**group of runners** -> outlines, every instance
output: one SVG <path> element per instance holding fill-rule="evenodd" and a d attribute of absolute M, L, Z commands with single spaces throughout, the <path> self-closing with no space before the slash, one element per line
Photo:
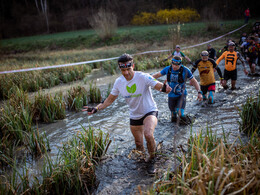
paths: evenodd
<path fill-rule="evenodd" d="M 235 49 L 235 42 L 229 41 L 227 46 L 227 50 L 217 59 L 215 50 L 209 44 L 207 50 L 201 52 L 200 57 L 193 65 L 191 70 L 182 64 L 182 58 L 184 58 L 191 63 L 191 60 L 181 52 L 181 49 L 179 45 L 176 46 L 176 50 L 163 61 L 170 59 L 172 63 L 159 72 L 152 75 L 134 70 L 134 61 L 132 56 L 128 54 L 124 54 L 118 58 L 118 66 L 122 74 L 115 82 L 111 92 L 104 102 L 99 104 L 95 107 L 91 107 L 85 106 L 83 110 L 88 112 L 88 116 L 106 108 L 116 100 L 119 94 L 125 98 L 125 100 L 129 107 L 130 115 L 130 129 L 135 141 L 136 149 L 140 151 L 144 151 L 144 137 L 146 141 L 149 156 L 146 160 L 149 164 L 153 165 L 156 149 L 156 143 L 154 137 L 154 131 L 157 124 L 158 109 L 151 92 L 151 88 L 168 94 L 168 105 L 171 112 L 171 122 L 188 122 L 184 112 L 186 103 L 187 90 L 186 89 L 186 81 L 189 80 L 191 85 L 194 87 L 197 92 L 197 99 L 200 101 L 207 100 L 209 104 L 214 104 L 215 82 L 215 78 L 214 73 L 216 70 L 219 76 L 220 82 L 224 89 L 228 89 L 227 81 L 231 78 L 231 90 L 236 90 L 237 70 L 237 60 L 241 61 L 243 66 L 243 70 L 246 75 L 248 74 L 245 64 L 239 53 Z M 225 59 L 225 66 L 224 73 L 223 75 L 218 65 L 222 59 Z M 199 72 L 200 84 L 192 74 L 198 69 Z M 166 79 L 163 83 L 156 79 L 166 74 Z"/>
<path fill-rule="evenodd" d="M 247 33 L 243 33 L 241 37 L 239 42 L 240 46 L 239 45 L 241 52 L 242 56 L 245 58 L 248 63 L 250 68 L 250 72 L 249 75 L 254 76 L 259 76 L 257 72 L 256 74 L 256 67 L 257 65 L 260 66 L 260 40 L 259 36 L 260 32 L 260 23 L 255 23 L 257 24 L 253 27 L 252 31 L 248 36 Z"/>

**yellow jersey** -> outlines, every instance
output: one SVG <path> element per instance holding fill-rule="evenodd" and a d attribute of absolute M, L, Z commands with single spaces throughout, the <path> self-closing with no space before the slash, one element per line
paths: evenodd
<path fill-rule="evenodd" d="M 200 78 L 200 85 L 206 86 L 207 85 L 215 83 L 214 68 L 218 67 L 217 66 L 216 62 L 212 59 L 210 57 L 207 61 L 203 61 L 202 59 L 196 61 L 194 67 L 193 65 L 194 71 L 195 71 L 197 67 L 199 72 Z"/>

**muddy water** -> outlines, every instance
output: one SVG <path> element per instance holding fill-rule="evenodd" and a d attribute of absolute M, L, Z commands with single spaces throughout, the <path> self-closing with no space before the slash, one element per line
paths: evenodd
<path fill-rule="evenodd" d="M 144 190 L 148 189 L 151 185 L 162 173 L 168 169 L 174 169 L 176 162 L 174 157 L 174 153 L 180 150 L 176 147 L 182 144 L 186 144 L 188 138 L 190 134 L 191 126 L 178 126 L 170 122 L 170 113 L 168 109 L 167 95 L 154 90 L 153 91 L 154 98 L 157 103 L 159 111 L 158 124 L 155 130 L 155 137 L 157 144 L 161 143 L 159 148 L 155 166 L 157 172 L 155 177 L 148 175 L 146 165 L 143 161 L 130 159 L 128 157 L 129 154 L 135 147 L 134 141 L 129 128 L 128 108 L 125 104 L 124 99 L 120 96 L 109 108 L 89 117 L 86 113 L 68 113 L 67 118 L 53 124 L 43 125 L 39 128 L 45 131 L 50 139 L 51 155 L 55 156 L 61 143 L 69 139 L 72 135 L 81 130 L 81 124 L 85 127 L 90 125 L 109 133 L 112 140 L 107 156 L 103 159 L 102 164 L 98 165 L 96 173 L 99 184 L 97 189 L 93 194 L 134 194 L 138 192 L 138 188 Z M 196 100 L 197 96 L 197 92 L 187 83 L 188 94 L 186 108 L 185 112 L 194 117 L 195 119 L 192 129 L 194 134 L 207 126 L 221 137 L 223 129 L 230 134 L 230 141 L 233 141 L 239 134 L 238 127 L 239 116 L 235 106 L 241 106 L 245 101 L 248 95 L 258 93 L 260 84 L 259 78 L 248 77 L 244 75 L 240 64 L 238 67 L 238 79 L 237 86 L 242 89 L 233 91 L 229 90 L 223 90 L 218 81 L 217 84 L 215 98 L 215 104 L 209 105 L 205 102 L 199 102 Z M 98 85 L 103 90 L 107 89 L 107 83 L 113 83 L 116 77 L 107 77 L 99 78 Z M 195 71 L 195 77 L 198 78 L 198 71 Z M 223 64 L 219 66 L 223 71 Z"/>

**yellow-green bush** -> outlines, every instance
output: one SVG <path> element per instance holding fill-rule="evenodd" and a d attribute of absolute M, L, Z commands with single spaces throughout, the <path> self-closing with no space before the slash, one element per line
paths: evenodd
<path fill-rule="evenodd" d="M 156 20 L 156 14 L 152 13 L 145 12 L 141 12 L 141 13 L 134 16 L 131 22 L 132 24 L 137 25 L 147 25 L 154 24 Z"/>
<path fill-rule="evenodd" d="M 190 9 L 172 9 L 170 10 L 166 9 L 164 10 L 159 10 L 156 14 L 144 12 L 142 12 L 134 16 L 131 22 L 134 25 L 146 25 L 158 23 L 161 24 L 168 24 L 180 22 L 190 22 L 198 20 L 200 17 L 200 16 L 196 10 Z"/>

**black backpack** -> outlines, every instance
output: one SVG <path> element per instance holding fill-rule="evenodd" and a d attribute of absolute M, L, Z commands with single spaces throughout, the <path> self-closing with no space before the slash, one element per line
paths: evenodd
<path fill-rule="evenodd" d="M 183 74 L 182 76 L 184 68 L 185 67 L 181 66 L 178 74 L 178 83 L 184 83 Z M 172 72 L 172 68 L 170 64 L 170 66 L 167 74 L 167 81 L 169 84 L 170 80 L 170 76 Z"/>

